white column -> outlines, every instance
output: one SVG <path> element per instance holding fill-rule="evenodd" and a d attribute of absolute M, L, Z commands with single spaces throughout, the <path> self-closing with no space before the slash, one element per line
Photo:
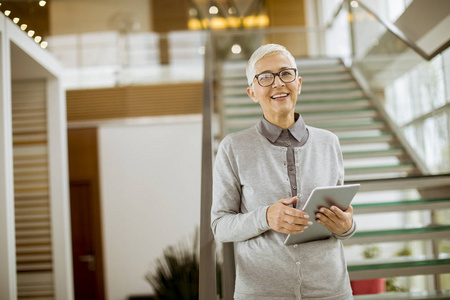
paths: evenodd
<path fill-rule="evenodd" d="M 5 28 L 5 17 L 0 15 L 0 65 L 1 69 L 0 74 L 0 300 L 17 300 L 17 283 L 16 266 L 15 243 L 14 204 L 13 158 L 12 145 L 12 127 L 11 94 L 11 67 L 10 44 Z"/>
<path fill-rule="evenodd" d="M 65 92 L 61 84 L 61 80 L 55 77 L 49 77 L 47 80 L 47 117 L 49 161 L 50 200 L 51 212 L 52 244 L 54 276 L 55 300 L 74 300 L 74 295 L 72 261 L 71 236 L 70 217 L 69 188 L 68 165 L 67 134 L 66 109 Z"/>

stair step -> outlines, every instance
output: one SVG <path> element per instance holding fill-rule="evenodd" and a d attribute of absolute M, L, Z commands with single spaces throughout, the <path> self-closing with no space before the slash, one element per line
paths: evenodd
<path fill-rule="evenodd" d="M 303 83 L 303 89 L 312 86 L 316 86 L 324 84 L 337 84 L 342 83 L 355 82 L 350 72 L 338 74 L 311 75 L 301 75 Z M 241 77 L 238 76 L 222 80 L 221 85 L 223 89 L 230 87 L 239 87 L 245 90 L 248 85 L 246 76 L 244 70 Z"/>
<path fill-rule="evenodd" d="M 390 300 L 394 299 L 399 300 L 435 300 L 450 299 L 450 290 L 445 290 L 441 291 L 432 291 L 410 292 L 392 292 L 380 294 L 362 295 L 355 295 L 353 300 Z"/>
<path fill-rule="evenodd" d="M 302 94 L 320 91 L 320 92 L 327 91 L 333 92 L 337 91 L 346 90 L 359 90 L 359 85 L 355 81 L 351 80 L 344 81 L 338 82 L 325 82 L 321 79 L 320 84 L 306 84 L 303 81 L 302 90 Z M 232 80 L 234 81 L 229 80 L 222 84 L 222 95 L 246 95 L 247 82 L 243 80 Z"/>
<path fill-rule="evenodd" d="M 382 165 L 366 167 L 351 167 L 345 168 L 345 175 L 349 175 L 370 174 L 382 173 L 401 172 L 412 172 L 415 168 L 414 164 L 412 163 L 406 163 L 404 164 L 386 165 Z"/>
<path fill-rule="evenodd" d="M 344 160 L 348 159 L 371 158 L 380 157 L 397 156 L 397 157 L 405 154 L 404 150 L 402 148 L 396 147 L 397 148 L 382 149 L 378 150 L 358 151 L 343 151 L 343 154 Z"/>
<path fill-rule="evenodd" d="M 296 105 L 297 111 L 301 111 L 302 115 L 312 112 L 319 112 L 332 113 L 345 110 L 349 111 L 354 110 L 371 108 L 372 106 L 370 101 L 365 99 L 358 99 L 356 100 L 328 101 L 324 104 L 315 102 L 298 102 Z M 225 116 L 236 116 L 243 115 L 262 114 L 262 110 L 260 106 L 253 103 L 247 103 L 249 104 L 237 105 L 228 105 L 224 108 L 224 112 Z"/>
<path fill-rule="evenodd" d="M 359 110 L 349 111 L 327 112 L 314 112 L 301 114 L 306 124 L 314 123 L 318 123 L 324 120 L 328 121 L 333 120 L 339 120 L 351 118 L 372 119 L 378 117 L 378 115 L 376 111 L 369 109 L 363 109 Z M 232 132 L 234 128 L 250 127 L 258 123 L 263 113 L 255 114 L 246 114 L 238 116 L 226 116 L 225 120 L 227 128 L 231 129 Z"/>
<path fill-rule="evenodd" d="M 385 202 L 352 204 L 355 214 L 379 213 L 394 212 L 402 211 L 423 210 L 429 210 L 446 209 L 450 208 L 450 198 L 445 197 L 443 198 L 432 198 L 428 199 L 408 200 Z"/>
<path fill-rule="evenodd" d="M 306 101 L 305 97 L 309 98 L 313 95 L 320 99 L 329 100 L 346 98 L 348 99 L 354 98 L 354 94 L 364 98 L 364 95 L 360 89 L 352 86 L 346 87 L 345 86 L 341 87 L 333 85 L 324 85 L 318 87 L 302 88 L 302 92 L 300 96 L 298 96 L 299 101 Z M 242 103 L 248 102 L 249 98 L 246 91 L 246 87 L 227 87 L 222 90 L 222 94 L 224 98 L 231 98 L 237 97 L 243 100 Z M 330 94 L 335 96 L 333 98 L 329 98 Z M 307 99 L 311 101 L 315 101 L 315 99 Z"/>
<path fill-rule="evenodd" d="M 299 95 L 298 100 L 300 102 L 312 101 L 316 102 L 329 101 L 354 100 L 361 99 L 366 99 L 366 97 L 362 91 L 358 90 L 353 90 L 349 92 L 337 93 L 338 94 L 332 93 L 320 93 L 322 94 L 308 93 Z M 221 99 L 224 105 L 236 105 L 248 103 L 252 101 L 244 91 L 241 96 L 225 96 Z"/>
<path fill-rule="evenodd" d="M 390 143 L 394 141 L 394 135 L 389 133 L 387 134 L 383 134 L 374 136 L 356 137 L 345 137 L 339 138 L 341 146 L 342 145 L 351 145 L 360 144 L 381 143 Z"/>
<path fill-rule="evenodd" d="M 450 225 L 439 225 L 435 226 L 426 227 L 418 228 L 392 229 L 387 230 L 365 231 L 358 231 L 349 239 L 342 242 L 346 245 L 365 244 L 370 243 L 391 242 L 402 241 L 421 240 L 436 239 L 447 238 L 450 234 Z"/>
<path fill-rule="evenodd" d="M 371 279 L 380 278 L 402 276 L 406 276 L 448 273 L 450 266 L 450 259 L 446 258 L 440 259 L 426 259 L 410 258 L 405 261 L 386 262 L 372 263 L 368 262 L 363 264 L 356 264 L 349 262 L 348 269 L 351 280 Z"/>
<path fill-rule="evenodd" d="M 414 176 L 399 178 L 386 178 L 380 179 L 360 180 L 346 181 L 346 184 L 359 183 L 362 184 L 358 192 L 378 191 L 387 190 L 398 190 L 415 188 L 417 189 L 439 187 L 446 186 L 450 186 L 450 174 L 444 174 L 440 175 Z"/>
<path fill-rule="evenodd" d="M 299 74 L 301 77 L 305 76 L 317 76 L 328 75 L 349 74 L 348 69 L 343 65 L 329 65 L 327 66 L 311 68 L 299 68 Z M 222 79 L 242 78 L 246 78 L 246 72 L 245 67 L 241 67 L 237 66 L 232 68 L 229 66 L 222 66 Z"/>

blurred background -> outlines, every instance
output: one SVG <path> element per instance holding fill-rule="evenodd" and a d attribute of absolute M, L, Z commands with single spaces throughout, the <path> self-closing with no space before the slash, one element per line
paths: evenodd
<path fill-rule="evenodd" d="M 296 57 L 303 87 L 296 106 L 308 125 L 327 129 L 338 135 L 343 151 L 347 183 L 361 183 L 361 190 L 353 201 L 358 233 L 344 243 L 353 290 L 357 299 L 448 299 L 450 286 L 450 29 L 450 2 L 445 0 L 126 0 L 18 0 L 1 2 L 2 67 L 1 186 L 1 254 L 0 299 L 60 299 L 99 300 L 150 299 L 156 292 L 146 278 L 167 247 L 182 242 L 193 244 L 195 233 L 199 231 L 200 293 L 202 299 L 232 299 L 234 272 L 232 245 L 215 245 L 209 227 L 209 212 L 211 200 L 211 172 L 215 150 L 224 135 L 255 125 L 263 112 L 246 95 L 245 63 L 254 50 L 266 43 L 281 43 Z"/>

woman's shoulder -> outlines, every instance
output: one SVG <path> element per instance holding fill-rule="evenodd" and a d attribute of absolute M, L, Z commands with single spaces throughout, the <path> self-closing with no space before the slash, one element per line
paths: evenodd
<path fill-rule="evenodd" d="M 252 127 L 239 131 L 232 133 L 229 134 L 222 139 L 221 144 L 224 146 L 237 146 L 249 143 L 250 142 L 254 142 L 259 138 L 259 134 L 256 128 L 256 126 L 252 126 Z"/>
<path fill-rule="evenodd" d="M 321 141 L 339 141 L 337 135 L 328 130 L 320 128 L 309 126 L 307 126 L 307 128 L 312 138 L 312 140 Z"/>

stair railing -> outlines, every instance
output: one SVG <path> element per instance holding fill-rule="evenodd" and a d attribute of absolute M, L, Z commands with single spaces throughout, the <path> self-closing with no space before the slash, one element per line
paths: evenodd
<path fill-rule="evenodd" d="M 203 83 L 202 140 L 201 197 L 200 243 L 199 278 L 199 300 L 212 300 L 217 298 L 216 285 L 216 271 L 215 248 L 214 236 L 213 236 L 210 225 L 211 220 L 212 190 L 213 145 L 212 123 L 213 107 L 213 54 L 211 42 L 211 36 L 209 32 L 207 39 L 205 50 L 204 81 Z"/>

